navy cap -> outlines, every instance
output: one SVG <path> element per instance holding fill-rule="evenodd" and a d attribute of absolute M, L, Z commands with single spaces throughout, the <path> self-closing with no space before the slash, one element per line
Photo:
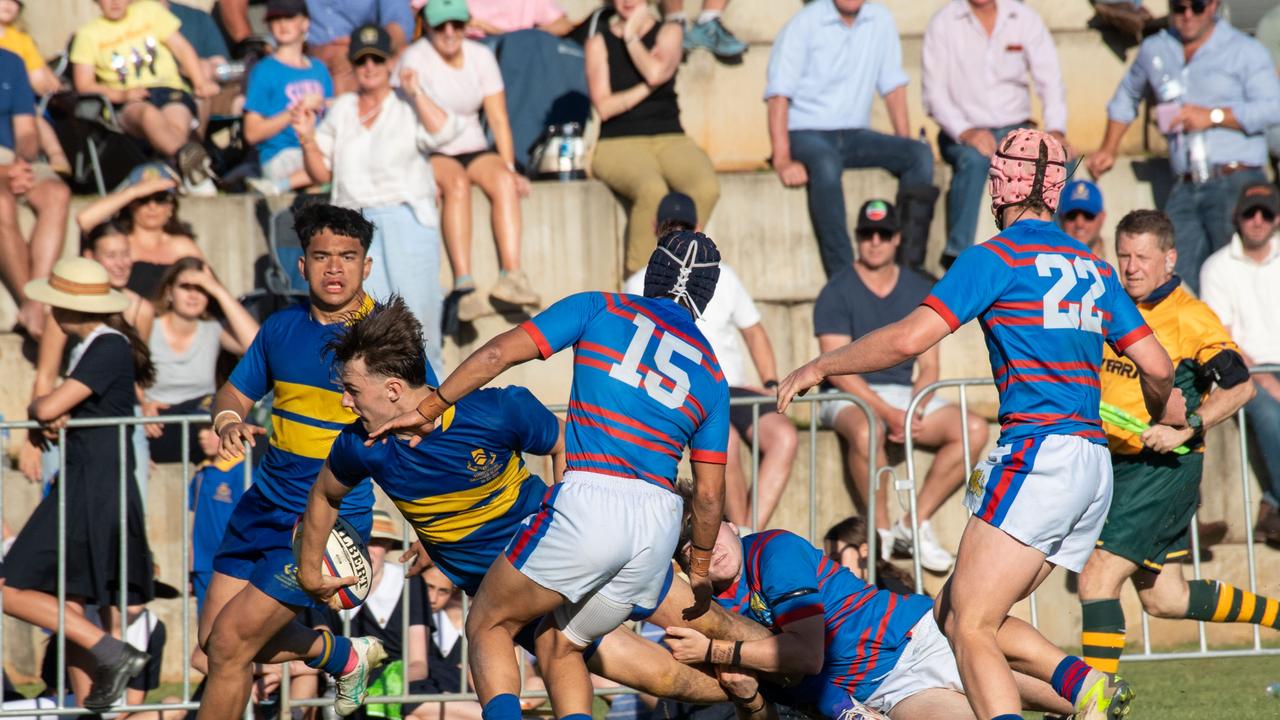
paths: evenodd
<path fill-rule="evenodd" d="M 279 18 L 283 18 L 299 16 L 309 16 L 305 0 L 268 0 L 265 19 L 268 21 Z"/>
<path fill-rule="evenodd" d="M 1266 210 L 1274 216 L 1280 215 L 1280 194 L 1275 185 L 1268 182 L 1256 182 L 1248 185 L 1243 188 L 1239 197 L 1236 210 L 1237 217 L 1241 216 L 1246 212 L 1255 208 L 1261 208 Z"/>
<path fill-rule="evenodd" d="M 389 61 L 393 56 L 391 36 L 383 27 L 373 24 L 368 24 L 358 28 L 351 33 L 348 54 L 348 60 L 354 63 L 362 57 L 368 55 L 375 55 Z"/>
<path fill-rule="evenodd" d="M 1058 216 L 1065 216 L 1074 211 L 1082 211 L 1094 216 L 1099 215 L 1104 209 L 1102 194 L 1097 185 L 1087 180 L 1074 180 L 1066 185 L 1061 192 L 1058 212 Z"/>
<path fill-rule="evenodd" d="M 657 224 L 660 226 L 668 222 L 678 222 L 686 224 L 692 228 L 698 225 L 695 201 L 687 195 L 677 192 L 670 192 L 660 202 L 657 212 Z"/>

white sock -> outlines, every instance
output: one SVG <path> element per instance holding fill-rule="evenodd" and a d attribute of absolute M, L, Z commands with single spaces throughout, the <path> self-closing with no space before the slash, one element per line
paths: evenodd
<path fill-rule="evenodd" d="M 684 23 L 688 17 L 683 10 L 667 13 L 664 17 L 664 22 L 677 22 Z"/>
<path fill-rule="evenodd" d="M 697 16 L 696 24 L 701 25 L 721 17 L 722 11 L 718 10 L 704 10 Z"/>

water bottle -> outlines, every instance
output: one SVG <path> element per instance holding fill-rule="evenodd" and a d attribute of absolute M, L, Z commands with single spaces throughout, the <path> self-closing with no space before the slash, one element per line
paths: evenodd
<path fill-rule="evenodd" d="M 232 62 L 222 63 L 215 67 L 215 77 L 220 84 L 226 84 L 240 79 L 244 77 L 246 66 L 243 61 L 230 61 Z"/>
<path fill-rule="evenodd" d="M 562 178 L 566 178 L 572 173 L 573 167 L 573 137 L 568 127 L 561 128 L 560 135 L 557 169 Z"/>
<path fill-rule="evenodd" d="M 1207 148 L 1206 133 L 1202 131 L 1183 133 L 1187 150 L 1188 166 L 1187 171 L 1196 183 L 1208 182 L 1212 176 Z"/>
<path fill-rule="evenodd" d="M 1274 683 L 1267 686 L 1266 691 L 1268 696 L 1273 699 L 1280 699 L 1280 682 Z"/>

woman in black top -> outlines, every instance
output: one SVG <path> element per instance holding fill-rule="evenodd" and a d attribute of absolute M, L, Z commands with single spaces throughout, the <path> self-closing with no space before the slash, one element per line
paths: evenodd
<path fill-rule="evenodd" d="M 154 597 L 152 556 L 147 540 L 141 498 L 134 480 L 132 446 L 116 427 L 84 427 L 65 430 L 65 472 L 32 514 L 10 548 L 4 599 L 4 612 L 55 632 L 57 627 L 59 496 L 66 497 L 64 521 L 66 620 L 67 640 L 89 651 L 97 665 L 92 690 L 81 702 L 88 709 L 102 710 L 116 701 L 129 678 L 144 668 L 148 655 L 104 634 L 84 616 L 86 603 L 101 607 L 103 626 L 113 628 L 121 591 L 120 536 L 125 533 L 127 553 L 125 588 L 128 604 L 146 603 Z M 130 305 L 126 296 L 111 287 L 106 269 L 91 259 L 75 257 L 57 262 L 49 279 L 28 283 L 27 295 L 51 306 L 54 321 L 79 343 L 72 356 L 66 380 L 54 390 L 33 400 L 27 414 L 50 429 L 68 419 L 133 417 L 136 384 L 146 387 L 155 375 L 145 343 L 119 314 Z M 123 528 L 120 519 L 122 480 L 127 513 Z"/>
<path fill-rule="evenodd" d="M 631 203 L 627 236 L 626 268 L 628 275 L 645 267 L 656 244 L 653 227 L 659 202 L 672 189 L 694 198 L 700 226 L 705 225 L 719 196 L 719 185 L 710 159 L 682 129 L 674 80 L 683 54 L 683 25 L 678 22 L 660 23 L 643 0 L 610 0 L 616 12 L 607 29 L 587 40 L 585 64 L 590 97 L 603 122 L 594 155 L 591 173 Z"/>

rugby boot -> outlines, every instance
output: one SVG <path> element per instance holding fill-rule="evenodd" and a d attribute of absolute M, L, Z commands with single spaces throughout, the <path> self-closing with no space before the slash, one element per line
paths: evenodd
<path fill-rule="evenodd" d="M 1091 670 L 1084 680 L 1077 698 L 1075 719 L 1080 720 L 1117 720 L 1127 717 L 1135 694 L 1128 682 L 1117 676 L 1113 677 L 1097 670 Z"/>
<path fill-rule="evenodd" d="M 112 663 L 99 665 L 94 673 L 91 692 L 83 699 L 82 705 L 87 709 L 97 712 L 105 710 L 120 701 L 123 693 L 130 679 L 142 672 L 150 658 L 149 654 L 135 648 L 131 645 L 125 644 L 118 659 Z"/>
<path fill-rule="evenodd" d="M 350 671 L 335 678 L 336 694 L 333 707 L 338 716 L 345 717 L 355 713 L 368 695 L 371 672 L 387 660 L 387 653 L 379 640 L 369 637 L 358 637 L 351 640 L 353 650 L 357 656 L 356 666 Z"/>

